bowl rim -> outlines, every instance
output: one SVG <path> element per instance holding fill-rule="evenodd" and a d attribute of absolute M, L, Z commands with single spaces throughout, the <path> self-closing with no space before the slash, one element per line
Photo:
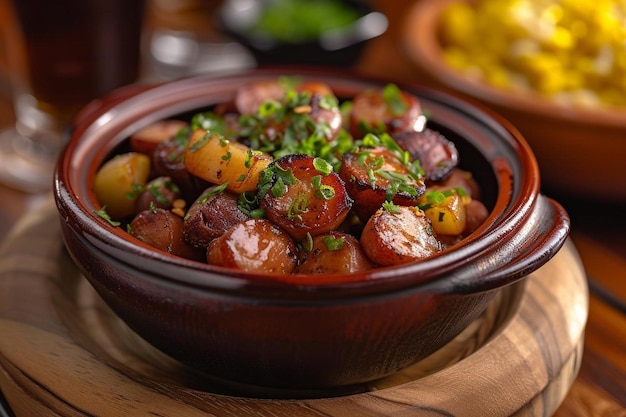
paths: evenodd
<path fill-rule="evenodd" d="M 463 2 L 472 4 L 473 0 L 421 0 L 414 5 L 408 13 L 403 25 L 403 41 L 404 49 L 413 62 L 444 86 L 480 100 L 495 108 L 505 108 L 545 118 L 555 118 L 562 119 L 572 124 L 593 127 L 600 124 L 616 128 L 626 128 L 626 110 L 612 107 L 591 108 L 561 104 L 533 92 L 518 92 L 514 90 L 505 90 L 486 83 L 474 77 L 468 77 L 444 63 L 436 34 L 438 20 L 441 13 L 450 4 Z"/>
<path fill-rule="evenodd" d="M 293 277 L 242 271 L 200 263 L 157 251 L 129 235 L 118 227 L 108 225 L 95 215 L 90 207 L 96 205 L 94 193 L 85 184 L 73 184 L 71 172 L 78 172 L 80 158 L 88 157 L 100 164 L 118 141 L 109 139 L 106 146 L 87 148 L 86 144 L 99 138 L 88 138 L 101 130 L 119 137 L 127 137 L 132 132 L 150 122 L 181 113 L 185 110 L 206 107 L 206 98 L 199 97 L 197 91 L 201 86 L 216 85 L 224 80 L 247 80 L 287 74 L 296 74 L 306 77 L 327 79 L 356 84 L 379 84 L 390 81 L 334 69 L 279 67 L 252 70 L 225 76 L 199 76 L 155 85 L 132 86 L 90 103 L 77 117 L 72 127 L 70 139 L 59 158 L 54 179 L 54 193 L 63 226 L 72 230 L 73 236 L 101 255 L 137 268 L 136 273 L 146 279 L 157 279 L 150 275 L 155 274 L 161 279 L 194 288 L 230 292 L 244 288 L 270 296 L 285 292 L 292 294 L 329 297 L 343 297 L 349 294 L 379 292 L 436 285 L 440 278 L 456 271 L 470 259 L 476 259 L 495 250 L 493 246 L 504 234 L 516 232 L 533 213 L 539 194 L 539 179 L 537 163 L 530 147 L 515 128 L 495 113 L 460 98 L 424 87 L 397 83 L 403 88 L 408 88 L 448 100 L 454 105 L 462 105 L 504 132 L 511 147 L 515 148 L 525 175 L 517 195 L 513 195 L 510 173 L 505 170 L 493 173 L 497 180 L 498 194 L 488 218 L 479 229 L 463 240 L 463 244 L 447 249 L 433 257 L 416 263 L 382 268 L 345 275 L 312 275 L 294 282 Z M 140 102 L 149 102 L 156 97 L 167 98 L 168 106 L 152 104 L 149 113 L 141 109 Z M 177 99 L 193 91 L 194 99 L 186 98 L 183 106 Z M 87 168 L 87 175 L 93 177 L 97 167 L 92 164 Z M 137 265 L 137 255 L 145 261 L 145 265 Z M 134 121 L 127 125 L 119 126 L 126 121 Z M 180 268 L 184 268 L 185 274 L 180 276 Z"/>

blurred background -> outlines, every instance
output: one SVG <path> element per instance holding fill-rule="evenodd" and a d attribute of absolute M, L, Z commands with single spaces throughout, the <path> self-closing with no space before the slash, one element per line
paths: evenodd
<path fill-rule="evenodd" d="M 338 67 L 406 83 L 422 84 L 465 96 L 502 115 L 521 131 L 536 152 L 546 192 L 567 198 L 593 197 L 620 204 L 626 203 L 626 176 L 621 173 L 621 161 L 626 153 L 624 109 L 626 99 L 626 1 L 622 0 L 468 0 L 171 0 L 91 1 L 63 0 L 65 13 L 58 14 L 59 4 L 40 0 L 0 0 L 0 97 L 3 101 L 0 122 L 6 128 L 17 119 L 15 128 L 25 140 L 11 142 L 8 132 L 0 132 L 0 182 L 30 193 L 50 189 L 49 177 L 22 179 L 15 172 L 49 173 L 62 142 L 62 132 L 78 109 L 91 100 L 125 84 L 161 82 L 201 74 L 218 74 L 271 65 L 314 65 Z M 28 157 L 39 152 L 37 163 L 29 163 Z M 21 165 L 14 162 L 21 153 Z"/>
<path fill-rule="evenodd" d="M 269 65 L 318 65 L 349 69 L 367 75 L 409 84 L 422 84 L 460 95 L 505 118 L 527 138 L 539 161 L 544 192 L 561 201 L 572 217 L 573 237 L 592 276 L 599 277 L 603 287 L 591 288 L 612 306 L 623 309 L 626 294 L 621 273 L 626 271 L 626 176 L 622 168 L 626 155 L 626 11 L 625 0 L 335 0 L 58 0 L 0 0 L 0 129 L 4 129 L 0 142 L 0 235 L 5 235 L 19 218 L 49 197 L 54 159 L 63 144 L 63 133 L 75 112 L 87 102 L 126 84 L 163 82 L 192 75 L 229 73 Z M 626 404 L 626 388 L 609 378 L 602 388 Z M 621 360 L 625 345 L 619 354 L 612 350 L 613 365 Z"/>

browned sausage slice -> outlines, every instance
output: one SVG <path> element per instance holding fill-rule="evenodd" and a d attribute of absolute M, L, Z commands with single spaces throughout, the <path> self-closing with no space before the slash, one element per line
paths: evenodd
<path fill-rule="evenodd" d="M 213 186 L 205 190 L 192 205 L 187 212 L 184 219 L 184 237 L 187 242 L 195 247 L 206 248 L 211 241 L 225 233 L 229 228 L 238 223 L 247 219 L 248 215 L 239 210 L 236 195 L 223 191 L 223 187 Z"/>
<path fill-rule="evenodd" d="M 421 130 L 425 121 L 420 102 L 415 96 L 399 89 L 394 85 L 390 84 L 383 88 L 365 90 L 353 97 L 352 108 L 350 115 L 350 131 L 354 137 L 361 138 L 367 133 L 379 134 L 385 132 L 392 134 L 404 131 L 410 131 Z"/>
<path fill-rule="evenodd" d="M 418 198 L 425 192 L 425 184 L 422 178 L 414 178 L 405 164 L 404 165 L 392 151 L 384 147 L 377 147 L 373 148 L 361 148 L 355 151 L 344 154 L 339 174 L 346 184 L 346 188 L 350 196 L 355 202 L 354 208 L 360 219 L 364 222 L 379 209 L 384 201 L 389 200 L 399 205 L 416 205 Z"/>
<path fill-rule="evenodd" d="M 333 171 L 331 166 L 321 159 L 305 155 L 289 155 L 273 162 L 268 168 L 272 172 L 267 185 L 268 189 L 261 198 L 260 205 L 265 211 L 267 218 L 284 229 L 298 242 L 306 237 L 307 233 L 313 236 L 336 229 L 345 219 L 353 203 L 346 190 L 343 180 Z"/>
<path fill-rule="evenodd" d="M 420 260 L 431 256 L 441 251 L 442 247 L 440 243 L 433 233 L 431 223 L 421 210 L 416 207 L 393 206 L 393 210 L 380 208 L 370 219 L 363 230 L 360 241 L 363 248 L 369 259 L 379 265 L 396 265 Z"/>
<path fill-rule="evenodd" d="M 210 243 L 207 250 L 207 262 L 210 264 L 234 268 L 243 270 L 284 274 L 290 274 L 295 268 L 297 260 L 296 246 L 290 237 L 282 230 L 265 219 L 249 219 L 233 226 L 224 234 Z"/>
<path fill-rule="evenodd" d="M 237 111 L 241 114 L 256 114 L 258 111 L 260 106 L 267 100 L 274 100 L 279 101 L 285 95 L 285 87 L 277 80 L 263 80 L 249 83 L 238 89 L 234 100 Z"/>
<path fill-rule="evenodd" d="M 181 197 L 181 192 L 179 187 L 168 177 L 156 177 L 143 187 L 135 203 L 135 210 L 137 214 L 141 211 L 150 209 L 152 206 L 165 209 L 169 209 L 173 207 L 173 202 Z"/>
<path fill-rule="evenodd" d="M 453 168 L 457 166 L 458 162 L 458 152 L 454 144 L 438 132 L 430 129 L 425 129 L 421 132 L 413 131 L 406 131 L 393 135 L 399 146 L 408 151 L 413 159 L 420 161 L 421 166 L 424 171 L 427 182 L 438 182 L 443 180 L 451 174 Z"/>
<path fill-rule="evenodd" d="M 358 240 L 353 236 L 349 234 L 336 231 L 332 231 L 325 234 L 316 236 L 312 239 L 311 246 L 301 250 L 300 263 L 294 272 L 304 274 L 345 274 L 370 269 L 374 266 L 364 253 Z"/>
<path fill-rule="evenodd" d="M 152 156 L 152 165 L 155 175 L 170 177 L 175 184 L 181 189 L 183 195 L 187 198 L 191 197 L 190 203 L 195 199 L 199 192 L 207 187 L 207 182 L 189 173 L 184 164 L 183 158 L 188 141 L 188 137 L 181 136 L 161 142 L 157 146 Z"/>
<path fill-rule="evenodd" d="M 198 260 L 202 259 L 202 253 L 186 243 L 183 238 L 183 219 L 179 216 L 168 210 L 153 207 L 152 209 L 142 211 L 135 216 L 129 226 L 130 233 L 136 238 L 157 249 L 186 258 Z"/>
<path fill-rule="evenodd" d="M 156 122 L 134 133 L 129 139 L 130 145 L 133 151 L 143 153 L 147 155 L 152 155 L 157 145 L 162 142 L 172 138 L 183 129 L 187 127 L 189 123 L 179 120 L 175 120 L 164 120 Z"/>

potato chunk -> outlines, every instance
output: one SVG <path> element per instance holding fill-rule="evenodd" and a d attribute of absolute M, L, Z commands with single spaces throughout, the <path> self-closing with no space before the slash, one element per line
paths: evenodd
<path fill-rule="evenodd" d="M 150 158 L 142 153 L 129 152 L 115 157 L 104 163 L 97 172 L 94 179 L 93 190 L 100 204 L 105 207 L 108 214 L 115 219 L 120 219 L 134 214 L 136 200 L 138 196 L 136 190 L 144 187 L 147 182 L 150 172 Z"/>
<path fill-rule="evenodd" d="M 239 193 L 255 190 L 258 182 L 259 173 L 272 162 L 273 158 L 267 154 L 252 150 L 242 143 L 231 141 L 222 136 L 198 128 L 192 135 L 184 154 L 184 163 L 187 170 L 192 174 L 214 184 L 228 184 L 227 189 L 232 192 Z"/>
<path fill-rule="evenodd" d="M 462 196 L 455 188 L 444 192 L 427 192 L 422 198 L 425 202 L 424 213 L 429 219 L 436 234 L 440 235 L 455 236 L 461 235 L 466 228 L 467 217 L 466 208 L 466 200 L 469 204 L 470 198 L 467 196 Z M 434 195 L 438 198 L 430 197 Z"/>

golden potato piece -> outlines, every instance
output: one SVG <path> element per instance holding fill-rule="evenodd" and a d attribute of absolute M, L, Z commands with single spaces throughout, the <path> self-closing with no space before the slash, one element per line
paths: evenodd
<path fill-rule="evenodd" d="M 142 189 L 145 185 L 148 179 L 150 172 L 150 158 L 144 154 L 133 152 L 129 152 L 115 157 L 104 163 L 97 172 L 94 179 L 93 190 L 100 204 L 105 207 L 106 211 L 111 218 L 116 219 L 120 219 L 134 214 L 136 198 L 140 195 L 137 191 Z"/>

